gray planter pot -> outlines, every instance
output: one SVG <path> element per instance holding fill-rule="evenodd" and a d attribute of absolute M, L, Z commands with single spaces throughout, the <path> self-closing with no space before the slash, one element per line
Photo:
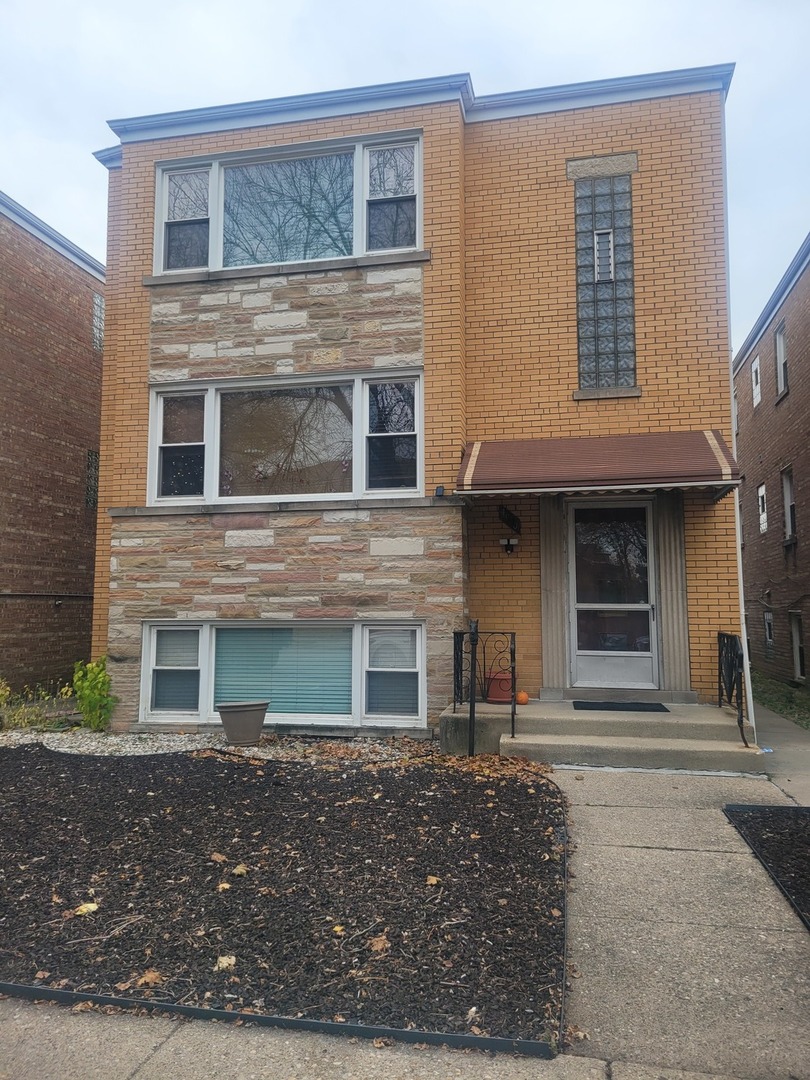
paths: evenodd
<path fill-rule="evenodd" d="M 258 745 L 269 704 L 269 701 L 251 701 L 215 704 L 215 708 L 220 715 L 227 740 L 230 745 L 241 746 Z"/>

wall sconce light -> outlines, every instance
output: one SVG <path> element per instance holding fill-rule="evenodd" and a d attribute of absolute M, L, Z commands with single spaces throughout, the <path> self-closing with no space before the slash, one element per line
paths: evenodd
<path fill-rule="evenodd" d="M 515 550 L 519 542 L 519 537 L 509 537 L 511 538 L 501 539 L 499 542 L 507 555 L 511 555 Z"/>

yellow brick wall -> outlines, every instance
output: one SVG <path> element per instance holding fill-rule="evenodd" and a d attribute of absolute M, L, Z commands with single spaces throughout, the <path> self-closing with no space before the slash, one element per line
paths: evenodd
<path fill-rule="evenodd" d="M 721 94 L 714 92 L 469 125 L 466 136 L 467 359 L 468 439 L 546 437 L 687 428 L 719 428 L 730 438 L 729 355 L 726 281 Z M 572 393 L 578 388 L 574 214 L 574 182 L 566 179 L 567 159 L 636 151 L 639 169 L 632 177 L 637 375 L 641 398 L 573 402 Z"/>
<path fill-rule="evenodd" d="M 686 494 L 684 501 L 686 567 L 690 641 L 690 659 L 692 686 L 704 701 L 717 702 L 717 631 L 740 634 L 740 618 L 733 497 L 729 495 L 717 504 L 699 496 Z"/>
<path fill-rule="evenodd" d="M 538 500 L 528 497 L 523 499 L 505 499 L 504 504 L 521 519 L 522 528 L 517 549 L 510 555 L 505 554 L 498 539 L 510 535 L 509 529 L 498 520 L 497 500 L 481 501 L 472 508 L 467 518 L 470 577 L 468 592 L 470 618 L 478 618 L 480 631 L 503 631 L 516 633 L 516 664 L 518 687 L 535 697 L 542 682 L 542 660 L 540 630 L 541 596 Z"/>

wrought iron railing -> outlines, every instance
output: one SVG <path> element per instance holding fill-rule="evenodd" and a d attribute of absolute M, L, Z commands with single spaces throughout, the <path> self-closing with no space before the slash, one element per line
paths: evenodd
<path fill-rule="evenodd" d="M 453 712 L 459 704 L 469 703 L 469 730 L 468 745 L 470 757 L 475 753 L 475 725 L 477 700 L 487 701 L 497 696 L 498 700 L 511 705 L 511 737 L 515 738 L 516 702 L 516 636 L 514 632 L 494 631 L 479 631 L 477 620 L 470 620 L 470 631 L 454 631 Z"/>
<path fill-rule="evenodd" d="M 737 720 L 742 741 L 745 746 L 749 746 L 744 733 L 743 700 L 744 656 L 741 640 L 739 636 L 718 631 L 718 707 L 722 706 L 724 700 L 737 709 Z"/>

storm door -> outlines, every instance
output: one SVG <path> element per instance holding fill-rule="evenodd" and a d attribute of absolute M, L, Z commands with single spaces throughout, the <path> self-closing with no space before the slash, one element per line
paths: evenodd
<path fill-rule="evenodd" d="M 569 558 L 572 686 L 586 687 L 657 689 L 659 684 L 655 621 L 655 603 L 652 552 L 651 506 L 647 503 L 624 504 L 571 504 L 570 509 Z"/>

